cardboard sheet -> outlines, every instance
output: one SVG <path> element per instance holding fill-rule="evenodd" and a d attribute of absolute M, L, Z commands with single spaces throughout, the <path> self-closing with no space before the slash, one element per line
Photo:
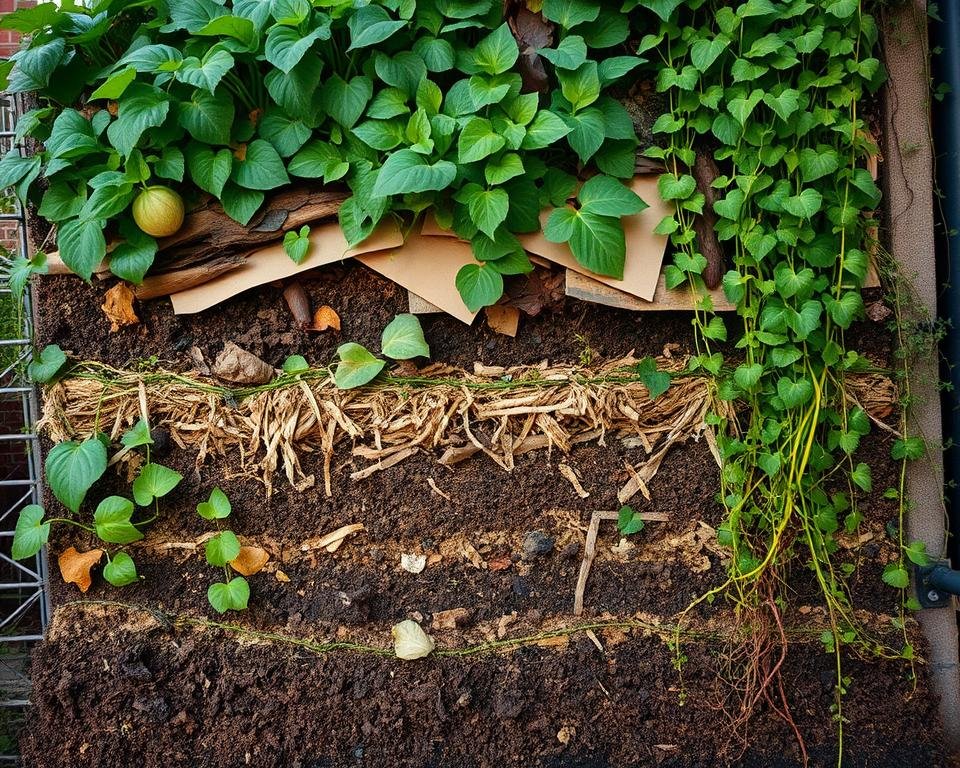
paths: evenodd
<path fill-rule="evenodd" d="M 565 291 L 567 296 L 612 307 L 636 311 L 677 310 L 692 310 L 696 307 L 693 296 L 688 286 L 671 290 L 667 289 L 663 277 L 659 280 L 653 301 L 646 301 L 611 287 L 594 279 L 569 269 L 566 270 Z M 736 308 L 726 298 L 722 290 L 718 288 L 708 292 L 712 298 L 715 311 L 732 311 Z"/>
<path fill-rule="evenodd" d="M 175 314 L 191 314 L 204 310 L 248 289 L 273 281 L 289 277 L 317 267 L 337 262 L 361 254 L 397 247 L 403 244 L 402 234 L 394 221 L 391 219 L 378 227 L 369 238 L 354 248 L 349 249 L 338 223 L 332 222 L 312 227 L 310 234 L 311 247 L 309 255 L 302 264 L 296 264 L 287 255 L 279 242 L 257 250 L 248 257 L 245 264 L 201 285 L 170 295 Z"/>
<path fill-rule="evenodd" d="M 518 236 L 526 250 L 623 292 L 650 301 L 654 300 L 668 237 L 654 234 L 654 229 L 664 217 L 672 213 L 672 207 L 660 198 L 657 188 L 657 175 L 635 176 L 629 186 L 650 206 L 639 214 L 622 218 L 627 246 L 623 280 L 595 274 L 576 261 L 566 244 L 551 243 L 540 233 Z M 543 212 L 540 223 L 545 224 L 549 212 Z"/>
<path fill-rule="evenodd" d="M 626 246 L 626 257 L 623 280 L 619 280 L 599 275 L 588 270 L 577 262 L 566 244 L 549 242 L 541 233 L 519 235 L 518 238 L 528 252 L 580 273 L 625 293 L 650 301 L 654 300 L 668 237 L 654 234 L 654 229 L 665 216 L 672 213 L 672 207 L 660 199 L 657 187 L 658 175 L 644 175 L 634 177 L 629 186 L 650 206 L 639 214 L 623 218 Z M 425 219 L 422 231 L 423 235 L 455 237 L 454 233 L 439 226 L 433 217 L 428 215 Z M 541 225 L 545 224 L 550 212 L 545 210 L 541 216 Z"/>
<path fill-rule="evenodd" d="M 471 247 L 455 238 L 438 238 L 426 236 L 419 232 L 409 234 L 405 245 L 386 251 L 357 255 L 357 260 L 430 303 L 467 324 L 471 324 L 477 314 L 468 310 L 455 285 L 455 276 L 462 266 L 475 262 Z"/>

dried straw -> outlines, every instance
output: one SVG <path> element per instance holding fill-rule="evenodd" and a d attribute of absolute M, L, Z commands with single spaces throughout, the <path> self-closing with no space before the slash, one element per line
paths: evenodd
<path fill-rule="evenodd" d="M 316 481 L 302 469 L 300 458 L 306 452 L 321 453 L 325 494 L 333 496 L 331 477 L 334 454 L 348 447 L 359 467 L 351 477 L 360 480 L 423 451 L 438 456 L 440 462 L 449 466 L 481 452 L 505 471 L 512 471 L 517 456 L 533 450 L 555 449 L 565 454 L 577 443 L 617 439 L 644 449 L 645 459 L 627 468 L 630 478 L 619 494 L 623 503 L 639 492 L 648 495 L 647 485 L 670 447 L 706 433 L 711 447 L 715 444 L 704 419 L 710 410 L 731 417 L 730 404 L 714 400 L 709 379 L 691 375 L 675 376 L 668 391 L 652 400 L 634 368 L 639 361 L 630 355 L 593 370 L 544 364 L 504 369 L 477 367 L 474 373 L 436 364 L 420 371 L 415 379 L 391 377 L 384 384 L 352 390 L 338 390 L 328 373 L 284 379 L 239 398 L 199 373 L 192 378 L 165 371 L 136 372 L 120 371 L 97 364 L 82 365 L 46 391 L 41 425 L 55 442 L 103 429 L 115 440 L 138 419 L 148 415 L 152 427 L 163 426 L 180 447 L 196 450 L 198 469 L 211 455 L 234 458 L 240 471 L 260 477 L 269 496 L 280 468 L 290 484 L 302 490 Z M 685 369 L 684 360 L 660 358 L 658 367 L 677 373 Z"/>

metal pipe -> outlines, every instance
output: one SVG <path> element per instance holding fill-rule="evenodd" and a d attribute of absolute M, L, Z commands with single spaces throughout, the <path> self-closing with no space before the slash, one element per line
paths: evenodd
<path fill-rule="evenodd" d="M 932 101 L 933 134 L 937 141 L 937 182 L 941 191 L 942 228 L 938 233 L 938 264 L 949 271 L 944 275 L 945 284 L 940 296 L 939 313 L 950 325 L 940 348 L 947 368 L 944 372 L 952 386 L 943 396 L 944 442 L 947 447 L 944 457 L 944 465 L 950 530 L 954 532 L 949 545 L 951 559 L 955 564 L 960 563 L 960 542 L 955 532 L 960 531 L 960 2 L 939 3 L 942 21 L 930 25 L 932 47 L 938 48 L 940 52 L 931 58 L 935 69 L 934 80 L 950 85 L 950 90 L 939 103 Z"/>

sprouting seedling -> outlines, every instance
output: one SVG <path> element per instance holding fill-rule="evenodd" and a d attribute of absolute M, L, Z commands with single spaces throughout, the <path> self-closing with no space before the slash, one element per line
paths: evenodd
<path fill-rule="evenodd" d="M 422 326 L 416 316 L 407 313 L 398 315 L 386 326 L 381 337 L 381 349 L 383 355 L 394 360 L 406 360 L 418 357 L 430 357 L 430 349 L 424 337 Z M 334 376 L 337 386 L 343 389 L 350 389 L 369 383 L 382 371 L 386 364 L 384 360 L 378 358 L 361 345 L 353 342 L 349 342 L 340 346 L 337 351 L 339 360 Z"/>
<path fill-rule="evenodd" d="M 250 593 L 249 584 L 243 576 L 234 576 L 230 563 L 240 555 L 241 545 L 235 533 L 228 529 L 223 529 L 207 541 L 205 549 L 206 560 L 210 565 L 223 568 L 225 580 L 210 585 L 207 592 L 208 602 L 217 612 L 222 614 L 229 610 L 243 610 L 247 608 Z M 219 529 L 219 521 L 228 518 L 232 511 L 232 506 L 227 496 L 218 486 L 211 491 L 208 500 L 197 505 L 197 513 L 206 520 L 215 522 Z"/>
<path fill-rule="evenodd" d="M 137 505 L 144 506 L 154 505 L 154 514 L 143 520 L 134 521 L 136 507 L 133 500 L 113 494 L 101 500 L 95 508 L 91 525 L 69 517 L 47 518 L 44 509 L 38 505 L 29 505 L 20 512 L 11 553 L 15 560 L 34 556 L 48 541 L 53 524 L 72 525 L 95 535 L 103 543 L 124 546 L 143 538 L 142 528 L 154 522 L 159 514 L 159 499 L 174 489 L 183 478 L 180 474 L 164 466 L 151 462 L 149 448 L 153 443 L 148 423 L 142 418 L 121 437 L 124 452 L 144 446 L 147 460 L 133 484 L 132 491 Z M 81 506 L 91 488 L 101 479 L 107 468 L 109 440 L 102 432 L 83 441 L 63 441 L 50 450 L 45 463 L 46 478 L 56 498 L 72 513 L 79 514 Z M 107 562 L 103 570 L 104 579 L 115 586 L 123 586 L 135 582 L 138 577 L 133 558 L 121 549 L 112 553 L 105 547 Z"/>
<path fill-rule="evenodd" d="M 645 524 L 641 516 L 630 506 L 625 505 L 620 508 L 617 523 L 618 529 L 622 535 L 627 536 L 640 532 L 644 528 Z"/>

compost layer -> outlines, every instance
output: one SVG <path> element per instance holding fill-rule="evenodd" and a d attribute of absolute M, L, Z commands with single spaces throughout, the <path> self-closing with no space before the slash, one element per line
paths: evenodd
<path fill-rule="evenodd" d="M 751 747 L 744 754 L 720 705 L 723 642 L 690 642 L 681 683 L 662 638 L 641 631 L 597 633 L 603 652 L 581 631 L 555 643 L 462 657 L 434 656 L 414 664 L 355 650 L 321 654 L 249 631 L 315 640 L 338 639 L 389 649 L 389 625 L 411 616 L 429 627 L 443 611 L 464 609 L 455 629 L 433 631 L 445 649 L 521 637 L 569 623 L 584 534 L 593 510 L 618 508 L 616 493 L 644 452 L 613 440 L 574 446 L 569 455 L 542 450 L 519 456 L 511 474 L 480 454 L 448 469 L 426 452 L 358 481 L 349 451 L 334 462 L 330 498 L 320 484 L 299 492 L 280 479 L 269 501 L 258 477 L 238 474 L 228 459 L 212 457 L 197 469 L 192 451 L 159 445 L 154 458 L 182 472 L 185 481 L 163 501 L 161 518 L 132 550 L 144 581 L 120 590 L 98 579 L 86 596 L 54 577 L 55 631 L 34 659 L 36 705 L 22 746 L 29 765 L 308 766 L 571 766 L 795 766 L 799 757 L 790 727 L 762 704 L 750 725 Z M 304 354 L 313 365 L 329 362 L 342 341 L 357 341 L 377 350 L 382 327 L 406 307 L 406 293 L 361 267 L 345 267 L 302 281 L 314 305 L 330 304 L 343 318 L 341 334 L 313 334 L 297 329 L 277 287 L 268 286 L 197 316 L 175 317 L 165 299 L 137 307 L 143 323 L 112 334 L 100 308 L 104 286 L 83 289 L 74 278 L 43 278 L 38 285 L 38 342 L 58 344 L 78 357 L 129 367 L 158 359 L 188 371 L 192 345 L 210 362 L 229 340 L 278 366 L 288 354 Z M 713 529 L 722 521 L 717 466 L 704 439 L 671 449 L 649 487 L 651 500 L 636 496 L 634 508 L 667 515 L 622 545 L 612 523 L 603 523 L 585 597 L 584 621 L 607 622 L 647 614 L 669 620 L 695 597 L 723 580 L 723 552 L 711 545 Z M 524 321 L 515 340 L 438 315 L 422 319 L 435 360 L 464 367 L 614 359 L 624 355 L 690 354 L 692 341 L 688 315 L 626 313 L 567 299 Z M 914 691 L 903 662 L 868 663 L 850 658 L 846 742 L 851 766 L 943 765 L 923 666 Z M 881 493 L 898 479 L 887 435 L 875 429 L 855 457 L 872 465 L 875 492 L 861 500 L 864 524 L 837 556 L 853 565 L 854 601 L 879 629 L 895 614 L 897 594 L 881 585 L 880 573 L 894 551 L 889 525 L 898 511 Z M 193 510 L 215 484 L 228 493 L 235 510 L 228 524 L 246 541 L 271 551 L 269 568 L 251 578 L 250 610 L 225 618 L 242 631 L 183 625 L 176 617 L 218 619 L 206 603 L 206 588 L 218 574 L 203 562 L 203 536 L 212 529 Z M 796 720 L 816 765 L 832 765 L 836 756 L 832 659 L 814 637 L 794 642 L 784 677 Z M 820 602 L 808 571 L 789 574 L 793 597 L 786 621 L 816 621 Z M 354 522 L 365 527 L 333 554 L 304 547 L 305 541 Z M 879 364 L 889 360 L 889 344 L 880 326 L 866 323 L 852 334 Z M 96 545 L 83 534 L 59 528 L 50 542 L 53 552 Z M 689 618 L 698 625 L 731 620 L 728 604 L 699 607 Z M 96 496 L 129 492 L 125 479 L 111 471 Z M 399 567 L 403 553 L 431 558 L 419 575 Z M 583 499 L 558 471 L 561 460 L 573 469 L 589 496 Z M 320 475 L 319 456 L 304 454 L 304 472 Z M 120 602 L 137 607 L 66 605 L 78 600 Z M 531 533 L 550 544 L 531 552 Z"/>

